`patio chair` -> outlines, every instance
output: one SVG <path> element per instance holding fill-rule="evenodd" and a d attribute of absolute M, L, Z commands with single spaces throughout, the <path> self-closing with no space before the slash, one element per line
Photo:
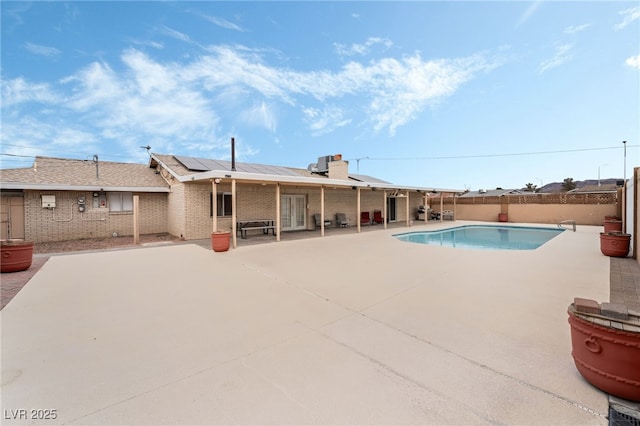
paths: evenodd
<path fill-rule="evenodd" d="M 384 220 L 382 216 L 382 211 L 378 210 L 374 210 L 373 223 L 376 224 L 380 224 L 384 223 Z"/>
<path fill-rule="evenodd" d="M 315 224 L 315 229 L 317 229 L 321 228 L 321 215 L 319 214 L 314 214 L 313 216 Z M 324 227 L 327 228 L 331 227 L 333 225 L 332 224 L 331 220 L 327 219 L 325 219 L 324 222 Z"/>
<path fill-rule="evenodd" d="M 371 223 L 370 213 L 367 211 L 363 211 L 362 213 L 361 211 L 360 221 L 361 225 L 370 225 Z"/>
<path fill-rule="evenodd" d="M 336 213 L 336 223 L 338 228 L 345 228 L 350 226 L 350 221 L 346 216 L 344 213 Z"/>
<path fill-rule="evenodd" d="M 454 219 L 454 215 L 453 211 L 449 210 L 444 210 L 442 213 L 442 219 L 445 220 L 449 220 L 453 221 Z"/>

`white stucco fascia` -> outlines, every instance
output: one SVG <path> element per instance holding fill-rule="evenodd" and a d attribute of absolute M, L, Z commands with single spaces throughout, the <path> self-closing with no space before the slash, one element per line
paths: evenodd
<path fill-rule="evenodd" d="M 13 190 L 18 189 L 30 190 L 61 191 L 98 191 L 121 192 L 143 192 L 166 193 L 170 192 L 170 188 L 166 187 L 131 187 L 115 186 L 75 185 L 53 184 L 23 183 L 19 182 L 4 182 L 0 184 L 0 189 L 9 189 Z"/>

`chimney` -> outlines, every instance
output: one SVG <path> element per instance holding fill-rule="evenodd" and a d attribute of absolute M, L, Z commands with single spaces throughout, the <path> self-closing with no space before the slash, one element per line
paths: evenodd
<path fill-rule="evenodd" d="M 348 162 L 343 160 L 339 160 L 335 161 L 328 162 L 328 176 L 330 179 L 349 180 L 348 171 Z M 335 157 L 341 158 L 341 156 L 336 155 Z"/>
<path fill-rule="evenodd" d="M 236 171 L 235 162 L 235 139 L 233 136 L 231 139 L 231 171 Z"/>

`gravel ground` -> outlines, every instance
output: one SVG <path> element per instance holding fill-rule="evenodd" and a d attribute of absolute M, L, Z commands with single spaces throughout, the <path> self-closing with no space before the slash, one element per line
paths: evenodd
<path fill-rule="evenodd" d="M 35 243 L 34 248 L 34 253 L 39 254 L 58 253 L 65 252 L 106 249 L 129 246 L 133 246 L 133 236 L 118 236 L 120 237 L 100 238 L 86 239 L 57 242 L 49 242 Z M 144 244 L 148 243 L 168 241 L 178 241 L 178 238 L 168 233 L 162 233 L 158 234 L 152 234 L 140 235 L 140 243 Z"/>

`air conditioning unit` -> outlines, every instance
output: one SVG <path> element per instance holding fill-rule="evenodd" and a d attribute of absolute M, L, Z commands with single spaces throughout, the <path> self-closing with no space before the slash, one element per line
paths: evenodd
<path fill-rule="evenodd" d="M 56 204 L 55 195 L 43 195 L 41 196 L 42 202 L 42 207 L 45 208 L 55 208 Z"/>
<path fill-rule="evenodd" d="M 324 173 L 328 172 L 328 167 L 329 169 L 328 163 L 332 161 L 334 161 L 334 156 L 330 155 L 326 156 L 318 157 L 317 167 L 317 171 L 320 173 Z"/>
<path fill-rule="evenodd" d="M 486 194 L 487 192 L 487 190 L 485 189 L 479 189 L 478 193 L 479 192 L 481 194 Z"/>

